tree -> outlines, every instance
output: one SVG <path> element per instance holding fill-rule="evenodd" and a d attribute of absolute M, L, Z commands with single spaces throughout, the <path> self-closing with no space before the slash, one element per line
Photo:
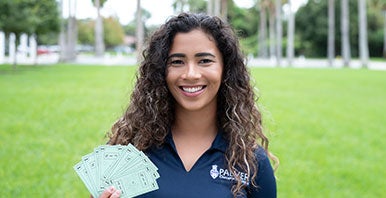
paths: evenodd
<path fill-rule="evenodd" d="M 211 15 L 220 16 L 221 10 L 221 6 L 222 0 L 208 0 L 207 5 L 207 14 Z"/>
<path fill-rule="evenodd" d="M 327 51 L 328 56 L 328 60 L 329 66 L 333 66 L 333 62 L 335 57 L 335 0 L 329 0 L 328 3 L 328 48 L 328 53 Z"/>
<path fill-rule="evenodd" d="M 124 31 L 118 19 L 113 17 L 108 17 L 110 18 L 105 18 L 103 19 L 104 27 L 104 36 L 103 40 L 107 48 L 113 47 L 122 44 L 124 39 Z M 91 45 L 95 44 L 95 35 L 93 30 L 95 30 L 95 21 L 93 20 L 86 19 L 84 20 L 79 20 L 78 23 L 78 41 L 80 44 L 87 45 Z"/>
<path fill-rule="evenodd" d="M 179 13 L 184 12 L 184 7 L 186 6 L 187 2 L 187 0 L 175 0 L 172 5 L 173 8 L 175 12 Z"/>
<path fill-rule="evenodd" d="M 281 11 L 282 7 L 281 0 L 276 0 L 275 3 L 276 9 L 275 7 L 275 11 L 276 17 L 275 15 L 276 21 L 276 58 L 277 66 L 279 66 L 281 65 L 282 53 L 282 36 L 283 38 L 282 31 L 282 24 Z"/>
<path fill-rule="evenodd" d="M 369 53 L 368 46 L 367 27 L 367 11 L 366 0 L 358 0 L 359 24 L 359 48 L 360 56 L 362 67 L 367 67 L 368 65 Z"/>
<path fill-rule="evenodd" d="M 227 20 L 228 12 L 228 0 L 221 0 L 220 5 L 221 3 L 220 8 L 220 15 L 222 19 Z"/>
<path fill-rule="evenodd" d="M 213 15 L 218 16 L 225 20 L 227 20 L 228 12 L 228 0 L 208 0 L 207 5 L 207 12 L 209 15 Z"/>
<path fill-rule="evenodd" d="M 275 5 L 270 0 L 269 9 L 269 40 L 270 48 L 269 46 L 270 57 L 271 59 L 275 57 L 276 57 L 276 43 L 277 41 L 275 40 L 276 38 L 275 24 L 276 12 Z"/>
<path fill-rule="evenodd" d="M 383 36 L 384 34 L 383 45 L 383 57 L 386 58 L 386 4 L 383 9 L 384 21 L 384 31 Z"/>
<path fill-rule="evenodd" d="M 341 0 L 341 10 L 342 8 L 341 15 L 341 24 L 342 44 L 342 49 L 343 65 L 348 67 L 350 64 L 351 55 L 349 27 L 349 5 L 348 0 Z"/>
<path fill-rule="evenodd" d="M 144 34 L 144 25 L 142 19 L 142 13 L 141 0 L 137 0 L 136 18 L 137 22 L 136 21 L 137 26 L 136 31 L 136 44 L 137 60 L 138 64 L 141 60 L 141 53 L 143 48 Z"/>
<path fill-rule="evenodd" d="M 295 27 L 295 23 L 294 14 L 292 6 L 292 1 L 290 0 L 288 0 L 289 8 L 288 24 L 287 33 L 287 57 L 288 65 L 291 66 L 292 66 L 292 64 L 294 56 L 294 39 Z"/>
<path fill-rule="evenodd" d="M 267 9 L 268 5 L 266 0 L 262 0 L 257 4 L 256 4 L 259 9 L 259 15 L 260 17 L 259 22 L 258 41 L 258 56 L 262 58 L 266 58 L 268 57 L 267 40 Z"/>
<path fill-rule="evenodd" d="M 97 16 L 95 26 L 95 54 L 98 58 L 99 57 L 104 55 L 105 47 L 103 40 L 104 36 L 103 35 L 103 20 L 100 13 L 100 9 L 102 8 L 104 4 L 107 0 L 91 0 L 93 1 L 93 5 L 96 7 L 97 11 Z"/>
<path fill-rule="evenodd" d="M 22 33 L 26 33 L 30 35 L 35 35 L 38 37 L 43 34 L 50 32 L 59 32 L 59 13 L 57 7 L 57 2 L 54 0 L 28 0 L 8 1 L 0 0 L 0 29 L 8 36 L 13 32 L 16 36 L 16 41 L 18 44 L 18 38 Z M 13 59 L 13 64 L 16 65 L 16 55 L 14 61 Z"/>
<path fill-rule="evenodd" d="M 119 22 L 118 18 L 110 17 L 105 19 L 104 20 L 104 33 L 105 31 L 104 37 L 104 41 L 106 45 L 107 49 L 108 48 L 122 44 L 124 40 L 124 32 L 123 28 Z"/>
<path fill-rule="evenodd" d="M 208 3 L 204 0 L 175 0 L 172 5 L 173 7 L 174 12 L 179 13 L 183 11 L 186 11 L 186 9 L 190 12 L 200 13 L 202 12 L 206 12 L 207 7 L 206 7 Z"/>
<path fill-rule="evenodd" d="M 76 54 L 77 32 L 77 26 L 75 13 L 76 11 L 76 7 L 77 3 L 76 0 L 68 0 L 68 17 L 66 21 L 63 18 L 61 24 L 60 42 L 59 40 L 60 48 L 60 56 L 59 61 L 64 62 L 72 61 L 76 59 Z M 63 10 L 63 1 L 61 1 L 61 10 Z"/>

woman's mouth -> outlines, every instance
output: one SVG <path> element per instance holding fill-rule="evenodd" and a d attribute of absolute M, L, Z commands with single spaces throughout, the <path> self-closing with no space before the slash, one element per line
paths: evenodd
<path fill-rule="evenodd" d="M 195 86 L 191 87 L 193 86 L 189 87 L 181 86 L 180 89 L 181 89 L 185 92 L 190 93 L 195 93 L 200 91 L 204 89 L 206 86 Z"/>

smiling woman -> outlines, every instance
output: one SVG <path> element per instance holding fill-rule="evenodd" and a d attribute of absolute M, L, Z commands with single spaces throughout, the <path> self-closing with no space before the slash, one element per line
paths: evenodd
<path fill-rule="evenodd" d="M 166 80 L 169 90 L 177 102 L 176 105 L 176 111 L 183 110 L 203 110 L 209 108 L 209 112 L 216 112 L 217 98 L 217 93 L 219 89 L 222 77 L 223 65 L 222 56 L 216 46 L 216 44 L 212 38 L 210 39 L 207 34 L 200 30 L 194 30 L 187 33 L 178 33 L 175 37 L 169 54 Z M 201 43 L 201 45 L 197 45 L 196 43 Z"/>
<path fill-rule="evenodd" d="M 139 196 L 142 197 L 218 197 L 276 197 L 276 182 L 269 158 L 276 159 L 268 151 L 268 140 L 262 130 L 260 113 L 255 102 L 256 97 L 250 84 L 250 76 L 244 63 L 244 57 L 240 50 L 238 40 L 230 26 L 219 18 L 202 14 L 193 14 L 183 13 L 170 19 L 157 30 L 151 37 L 142 62 L 139 68 L 138 78 L 131 97 L 130 103 L 125 113 L 112 127 L 109 144 L 132 144 L 144 152 L 157 167 L 160 176 L 157 180 L 159 189 Z M 114 188 L 107 188 L 101 197 L 119 197 L 120 191 Z"/>

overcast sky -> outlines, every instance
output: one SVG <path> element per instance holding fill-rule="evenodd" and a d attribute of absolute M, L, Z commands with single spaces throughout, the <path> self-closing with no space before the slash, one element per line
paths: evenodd
<path fill-rule="evenodd" d="M 126 24 L 133 20 L 136 8 L 136 0 L 108 0 L 105 4 L 102 10 L 102 16 L 117 16 L 122 24 Z M 173 11 L 172 4 L 173 0 L 141 0 L 142 7 L 151 13 L 151 18 L 147 22 L 148 25 L 162 24 L 167 19 L 174 14 Z M 83 19 L 86 18 L 96 18 L 96 10 L 92 4 L 92 0 L 77 0 L 76 10 L 77 10 L 76 14 L 77 18 Z M 236 4 L 243 7 L 249 7 L 253 5 L 253 0 L 235 0 Z M 64 16 L 68 16 L 68 9 L 70 0 L 63 0 L 64 7 L 63 12 L 64 12 Z M 294 6 L 297 7 L 301 4 L 307 0 L 294 0 Z"/>

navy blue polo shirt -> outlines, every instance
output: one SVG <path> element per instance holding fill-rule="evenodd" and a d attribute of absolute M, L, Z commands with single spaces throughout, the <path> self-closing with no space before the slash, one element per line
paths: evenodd
<path fill-rule="evenodd" d="M 143 195 L 138 196 L 144 198 L 148 197 L 165 198 L 177 197 L 190 198 L 218 198 L 234 197 L 230 189 L 235 182 L 234 178 L 230 173 L 225 162 L 225 152 L 227 148 L 227 141 L 223 138 L 222 133 L 218 133 L 210 148 L 198 159 L 189 172 L 187 172 L 178 154 L 171 134 L 166 137 L 166 142 L 161 148 L 152 148 L 145 152 L 154 164 L 158 167 L 160 176 L 157 180 L 159 189 Z M 265 152 L 261 147 L 255 151 L 258 161 L 258 174 L 255 181 L 258 187 L 254 189 L 252 185 L 248 185 L 242 197 L 261 197 L 265 198 L 276 197 L 276 183 L 271 165 Z M 246 173 L 240 172 L 240 177 L 246 182 L 248 176 Z"/>

